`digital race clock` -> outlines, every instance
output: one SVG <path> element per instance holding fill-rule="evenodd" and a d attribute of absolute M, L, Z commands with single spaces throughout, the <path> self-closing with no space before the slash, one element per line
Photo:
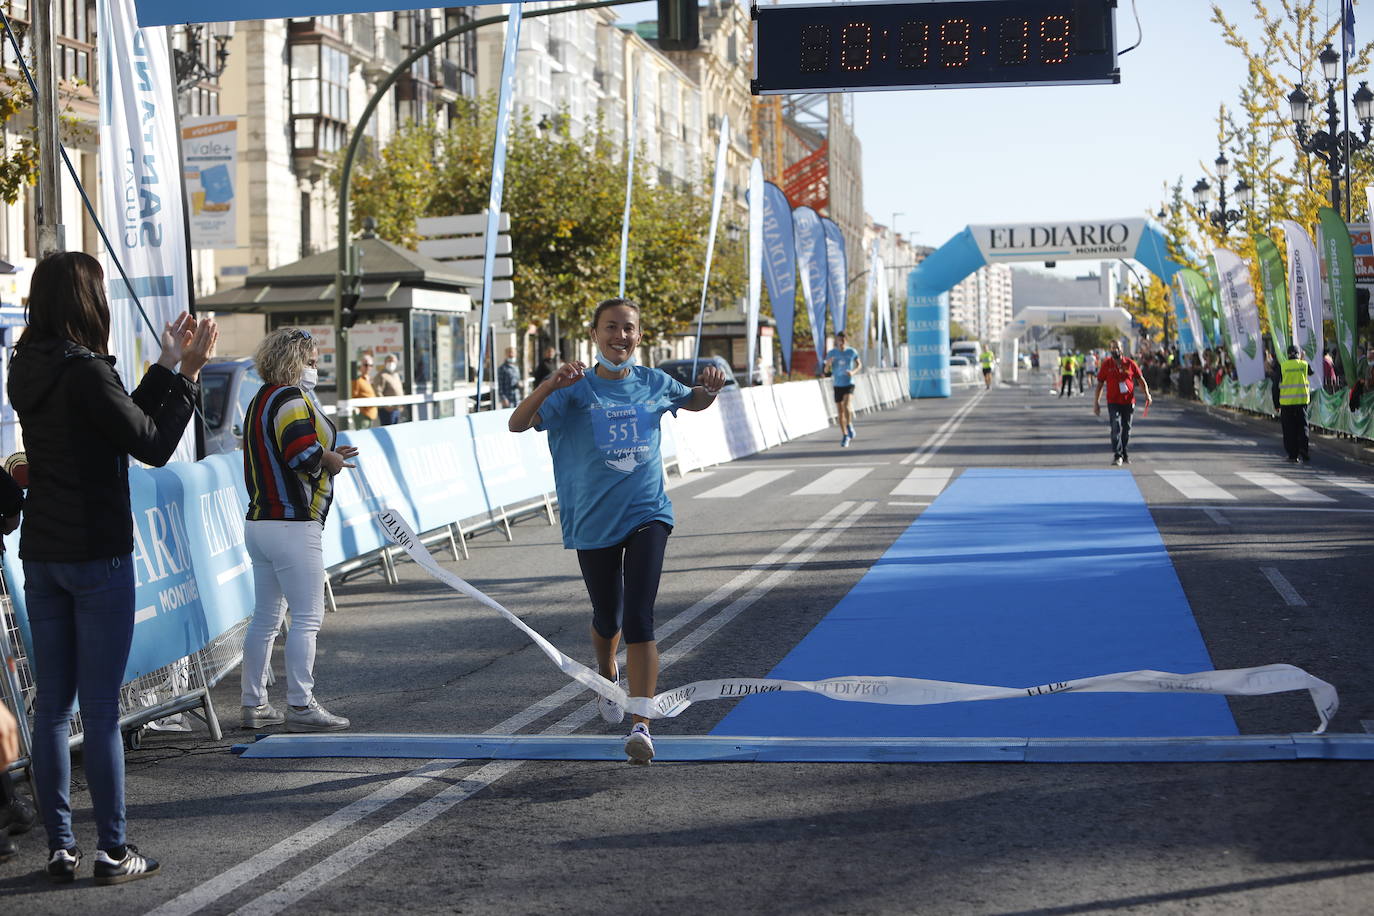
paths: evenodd
<path fill-rule="evenodd" d="M 809 5 L 755 6 L 755 77 L 751 86 L 756 94 L 826 91 L 1118 83 L 1113 14 L 1117 0 L 934 0 L 911 2 L 837 2 Z"/>

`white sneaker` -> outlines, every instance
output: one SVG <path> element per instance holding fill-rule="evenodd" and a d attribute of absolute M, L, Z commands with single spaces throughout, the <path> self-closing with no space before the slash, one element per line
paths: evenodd
<path fill-rule="evenodd" d="M 243 706 L 241 710 L 241 726 L 246 729 L 250 729 L 281 724 L 285 721 L 281 713 L 269 703 L 256 706 Z"/>
<path fill-rule="evenodd" d="M 631 732 L 626 738 L 624 746 L 629 762 L 633 764 L 645 765 L 650 763 L 654 756 L 654 746 L 647 725 L 641 722 L 635 724 Z"/>
<path fill-rule="evenodd" d="M 599 714 L 604 721 L 610 724 L 617 724 L 624 720 L 624 708 L 613 701 L 598 694 L 597 705 Z M 626 681 L 618 676 L 618 671 L 607 679 L 616 683 L 622 690 L 626 690 Z"/>
<path fill-rule="evenodd" d="M 307 707 L 303 711 L 289 705 L 285 716 L 286 730 L 292 732 L 307 732 L 341 730 L 349 728 L 351 723 L 347 718 L 330 713 L 325 709 L 312 697 Z"/>

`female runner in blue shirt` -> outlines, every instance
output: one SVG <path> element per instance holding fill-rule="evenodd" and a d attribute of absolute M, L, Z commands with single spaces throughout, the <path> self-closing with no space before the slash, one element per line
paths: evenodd
<path fill-rule="evenodd" d="M 629 299 L 609 299 L 597 305 L 590 330 L 597 366 L 592 370 L 579 361 L 565 363 L 517 406 L 509 419 L 510 431 L 546 430 L 553 463 L 565 548 L 575 549 L 593 608 L 592 636 L 600 674 L 613 681 L 620 679 L 615 660 L 622 632 L 626 643 L 630 696 L 651 697 L 655 695 L 659 661 L 653 628 L 653 613 L 667 539 L 675 519 L 665 490 L 660 448 L 660 418 L 665 411 L 703 410 L 712 405 L 726 378 L 716 366 L 703 367 L 696 387 L 691 389 L 659 370 L 636 365 L 634 355 L 642 337 L 639 308 Z M 637 716 L 624 747 L 631 763 L 649 763 L 654 752 L 646 718 Z M 623 709 L 602 698 L 599 712 L 611 724 L 623 720 Z"/>

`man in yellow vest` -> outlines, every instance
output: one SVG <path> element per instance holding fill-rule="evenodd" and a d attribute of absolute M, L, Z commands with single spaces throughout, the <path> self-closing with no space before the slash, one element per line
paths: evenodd
<path fill-rule="evenodd" d="M 993 368 L 996 358 L 994 353 L 988 346 L 980 355 L 980 359 L 981 367 L 986 389 L 992 388 L 992 376 Z"/>
<path fill-rule="evenodd" d="M 1298 347 L 1290 344 L 1287 351 L 1288 358 L 1280 361 L 1279 406 L 1284 446 L 1289 461 L 1295 463 L 1310 462 L 1307 410 L 1310 398 L 1310 368 L 1308 363 L 1301 359 Z"/>
<path fill-rule="evenodd" d="M 1072 386 L 1074 378 L 1076 362 L 1075 358 L 1071 352 L 1066 352 L 1060 359 L 1061 382 L 1059 396 L 1062 398 L 1067 393 L 1072 395 Z"/>

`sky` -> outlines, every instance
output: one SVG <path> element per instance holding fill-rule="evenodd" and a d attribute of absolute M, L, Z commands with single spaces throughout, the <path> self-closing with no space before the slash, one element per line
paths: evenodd
<path fill-rule="evenodd" d="M 916 244 L 938 247 L 969 224 L 1140 216 L 1157 211 L 1167 195 L 1163 185 L 1183 178 L 1185 194 L 1218 156 L 1216 115 L 1222 101 L 1234 107 L 1245 74 L 1243 57 L 1223 43 L 1219 27 L 1211 22 L 1211 0 L 1134 0 L 1141 26 L 1138 34 L 1131 0 L 1120 0 L 1116 21 L 1118 49 L 1141 44 L 1119 58 L 1120 85 L 854 93 L 855 126 L 863 148 L 864 195 L 867 212 L 880 223 L 890 224 Z M 1254 34 L 1251 0 L 1218 0 L 1226 15 Z M 1363 43 L 1374 30 L 1374 3 L 1356 1 L 1357 38 Z M 626 20 L 654 19 L 657 5 L 646 3 L 623 7 Z M 1054 272 L 1071 276 L 1095 270 L 1097 264 L 1066 262 Z M 1338 20 L 1341 0 L 1320 0 L 1319 8 Z"/>

